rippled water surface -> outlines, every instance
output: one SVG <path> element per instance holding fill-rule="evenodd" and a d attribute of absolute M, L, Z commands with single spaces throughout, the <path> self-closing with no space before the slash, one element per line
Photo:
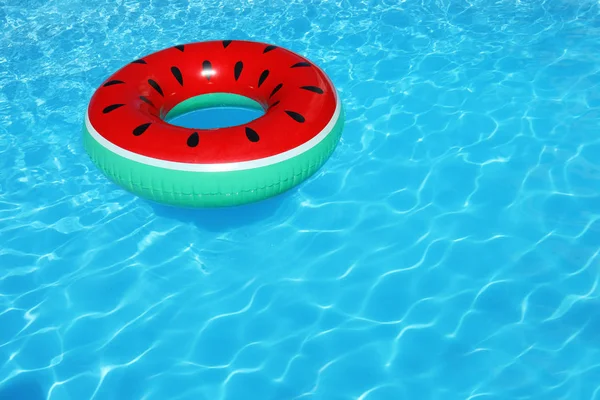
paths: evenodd
<path fill-rule="evenodd" d="M 0 398 L 23 400 L 192 400 L 600 399 L 600 6 L 593 0 L 412 0 L 266 1 L 4 0 L 0 8 Z M 346 107 L 347 122 L 342 141 L 330 160 L 312 179 L 284 195 L 254 205 L 231 209 L 188 211 L 157 205 L 133 196 L 107 180 L 91 162 L 82 147 L 81 131 L 86 105 L 97 86 L 119 67 L 141 56 L 176 44 L 211 39 L 252 39 L 287 47 L 318 63 L 333 80 Z"/>

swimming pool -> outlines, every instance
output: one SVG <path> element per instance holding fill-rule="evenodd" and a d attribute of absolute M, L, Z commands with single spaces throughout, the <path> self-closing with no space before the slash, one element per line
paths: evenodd
<path fill-rule="evenodd" d="M 0 6 L 0 327 L 0 398 L 23 400 L 184 399 L 271 400 L 316 399 L 600 399 L 600 288 L 600 118 L 599 4 L 590 0 L 518 1 L 513 0 L 243 1 L 153 1 L 9 0 Z M 136 198 L 108 181 L 86 156 L 80 138 L 84 111 L 95 88 L 116 69 L 140 56 L 179 43 L 226 38 L 257 40 L 282 45 L 314 61 L 332 78 L 345 105 L 347 122 L 339 147 L 322 169 L 302 186 L 269 201 L 231 209 L 189 211 L 161 206 Z"/>

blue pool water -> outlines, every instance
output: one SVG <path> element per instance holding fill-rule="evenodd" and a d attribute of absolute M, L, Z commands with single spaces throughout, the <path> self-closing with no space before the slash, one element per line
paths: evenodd
<path fill-rule="evenodd" d="M 600 399 L 600 5 L 591 0 L 340 0 L 336 1 L 232 0 L 96 0 L 3 0 L 0 9 L 0 399 L 35 400 L 233 400 Z M 319 64 L 335 83 L 346 108 L 347 122 L 341 143 L 327 164 L 310 180 L 282 196 L 248 206 L 229 209 L 188 211 L 154 204 L 131 195 L 109 181 L 95 168 L 82 148 L 81 129 L 87 102 L 98 85 L 119 67 L 143 55 L 175 44 L 212 39 L 248 39 L 273 43 L 294 50 Z"/>
<path fill-rule="evenodd" d="M 173 118 L 166 118 L 170 124 L 194 129 L 213 129 L 244 124 L 256 119 L 264 115 L 264 111 L 250 108 L 238 107 L 221 106 L 212 108 L 202 109 L 191 111 Z"/>

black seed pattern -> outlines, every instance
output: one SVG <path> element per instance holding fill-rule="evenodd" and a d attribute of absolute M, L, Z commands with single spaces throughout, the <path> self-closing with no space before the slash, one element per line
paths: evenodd
<path fill-rule="evenodd" d="M 305 122 L 305 118 L 300 114 L 296 112 L 286 110 L 285 112 L 293 119 L 298 122 L 301 123 Z"/>
<path fill-rule="evenodd" d="M 197 132 L 193 132 L 188 138 L 187 141 L 187 145 L 190 147 L 195 147 L 198 145 L 199 141 L 199 136 Z"/>
<path fill-rule="evenodd" d="M 226 48 L 231 44 L 232 40 L 224 40 L 222 43 L 224 48 Z"/>
<path fill-rule="evenodd" d="M 114 104 L 109 106 L 108 106 L 103 109 L 103 113 L 106 114 L 110 112 L 123 106 L 125 105 L 123 104 Z"/>
<path fill-rule="evenodd" d="M 324 92 L 321 88 L 314 86 L 302 86 L 301 89 L 313 92 L 319 94 L 323 94 Z"/>
<path fill-rule="evenodd" d="M 272 45 L 268 45 L 264 50 L 263 53 L 266 53 L 271 51 L 277 48 L 277 47 Z"/>
<path fill-rule="evenodd" d="M 279 104 L 280 102 L 278 99 L 277 101 L 273 103 L 270 107 L 273 107 Z"/>
<path fill-rule="evenodd" d="M 243 69 L 243 63 L 242 61 L 238 61 L 235 65 L 234 68 L 234 72 L 235 80 L 237 81 L 239 78 Z"/>
<path fill-rule="evenodd" d="M 279 84 L 274 88 L 269 97 L 270 98 L 274 95 L 282 88 L 283 84 L 281 83 Z"/>
<path fill-rule="evenodd" d="M 258 85 L 259 88 L 264 82 L 267 78 L 269 74 L 269 70 L 264 70 L 261 74 L 259 78 Z"/>
<path fill-rule="evenodd" d="M 183 86 L 183 79 L 181 71 L 175 66 L 173 66 L 172 68 L 171 66 L 171 71 L 176 80 L 178 81 L 181 86 Z"/>
<path fill-rule="evenodd" d="M 182 52 L 184 52 L 184 45 L 178 45 L 174 46 L 176 49 Z"/>
<path fill-rule="evenodd" d="M 310 67 L 311 65 L 310 63 L 306 62 L 299 62 L 291 66 L 291 68 L 306 67 Z"/>
<path fill-rule="evenodd" d="M 153 87 L 161 96 L 164 96 L 163 92 L 161 88 L 158 84 L 158 83 L 151 79 L 148 80 L 149 85 Z"/>
<path fill-rule="evenodd" d="M 210 61 L 206 60 L 202 62 L 203 72 L 206 73 L 205 78 L 210 81 L 211 75 L 213 71 L 212 70 L 212 65 Z"/>
<path fill-rule="evenodd" d="M 151 124 L 152 123 L 145 123 L 135 128 L 132 133 L 134 134 L 132 135 L 138 136 L 142 135 L 148 128 Z"/>
<path fill-rule="evenodd" d="M 124 84 L 125 82 L 118 80 L 112 80 L 107 82 L 102 86 L 106 87 L 119 84 Z"/>
<path fill-rule="evenodd" d="M 147 98 L 144 96 L 140 96 L 140 99 L 146 103 L 154 108 L 156 108 L 154 104 Z"/>
<path fill-rule="evenodd" d="M 146 61 L 143 60 L 143 59 L 139 59 L 134 61 L 131 63 L 138 64 L 147 64 Z"/>
<path fill-rule="evenodd" d="M 259 137 L 258 133 L 252 129 L 248 127 L 245 128 L 246 137 L 252 142 L 258 142 L 260 138 Z"/>

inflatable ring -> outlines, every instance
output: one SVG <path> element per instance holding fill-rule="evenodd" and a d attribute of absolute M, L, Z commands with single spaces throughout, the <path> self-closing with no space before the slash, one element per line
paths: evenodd
<path fill-rule="evenodd" d="M 281 193 L 299 184 L 315 173 L 330 156 L 339 141 L 344 122 L 342 106 L 333 84 L 322 70 L 306 59 L 286 49 L 258 42 L 228 40 L 192 43 L 164 49 L 129 63 L 104 81 L 90 99 L 84 126 L 84 146 L 94 164 L 110 179 L 127 190 L 141 197 L 162 203 L 188 207 L 208 207 L 237 205 L 261 200 Z M 191 129 L 170 124 L 169 119 L 189 111 L 216 106 L 239 106 L 263 109 L 264 115 L 246 124 L 215 129 Z"/>

